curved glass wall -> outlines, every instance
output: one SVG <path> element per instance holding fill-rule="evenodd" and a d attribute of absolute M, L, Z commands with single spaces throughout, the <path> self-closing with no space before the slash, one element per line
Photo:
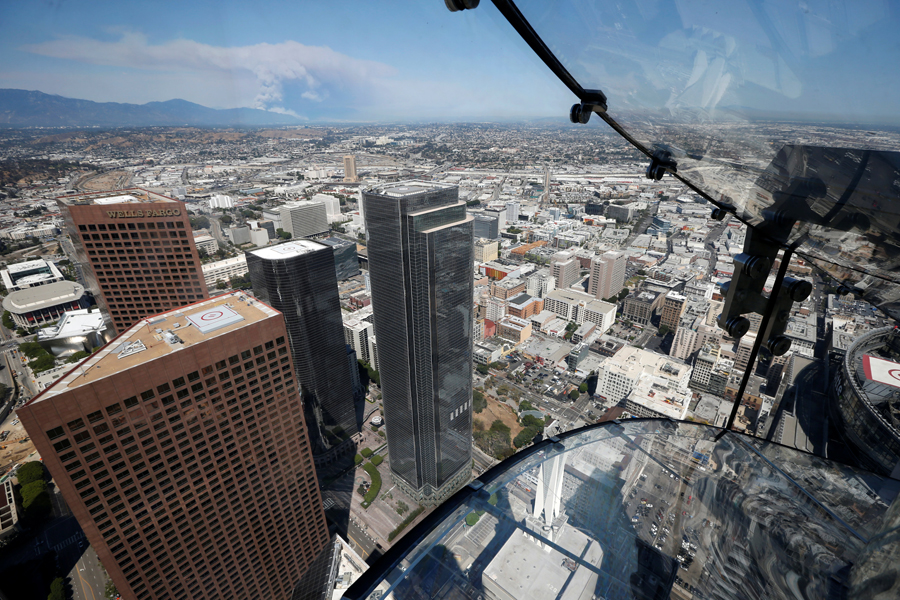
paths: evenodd
<path fill-rule="evenodd" d="M 349 599 L 376 598 L 564 598 L 814 598 L 847 597 L 854 569 L 869 543 L 883 528 L 888 507 L 897 495 L 899 482 L 827 461 L 774 444 L 701 425 L 663 420 L 631 420 L 596 426 L 540 443 L 495 467 L 432 514 L 344 595 Z"/>
<path fill-rule="evenodd" d="M 900 12 L 884 2 L 785 3 L 732 0 L 715 5 L 694 1 L 579 2 L 572 0 L 494 0 L 503 11 L 513 5 L 571 77 L 585 90 L 602 90 L 608 100 L 608 112 L 601 117 L 620 129 L 643 153 L 674 159 L 679 177 L 753 227 L 777 217 L 785 231 L 768 233 L 779 245 L 797 245 L 798 254 L 895 318 L 900 315 L 897 232 L 900 216 L 896 182 L 900 163 L 900 135 L 896 127 L 898 80 L 887 67 L 900 59 L 900 48 L 894 43 Z"/>

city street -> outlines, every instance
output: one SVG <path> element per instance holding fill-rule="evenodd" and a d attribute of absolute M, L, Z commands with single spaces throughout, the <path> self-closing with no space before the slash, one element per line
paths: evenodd
<path fill-rule="evenodd" d="M 71 546 L 72 552 L 76 552 L 80 555 L 72 569 L 67 575 L 72 589 L 72 600 L 100 600 L 105 598 L 104 592 L 108 577 L 100 563 L 96 553 L 90 546 L 85 546 L 83 550 L 77 543 Z"/>

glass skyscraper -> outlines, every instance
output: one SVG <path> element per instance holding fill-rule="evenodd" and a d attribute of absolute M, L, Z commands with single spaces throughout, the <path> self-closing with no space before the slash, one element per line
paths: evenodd
<path fill-rule="evenodd" d="M 329 246 L 308 240 L 298 240 L 246 253 L 247 263 L 254 293 L 261 300 L 284 314 L 296 374 L 300 382 L 313 451 L 317 464 L 322 464 L 356 448 L 348 441 L 359 431 L 355 410 L 354 397 L 344 338 L 333 252 Z"/>
<path fill-rule="evenodd" d="M 473 261 L 473 218 L 467 215 L 465 203 L 458 199 L 458 187 L 415 181 L 396 183 L 363 191 L 372 297 L 391 471 L 396 484 L 418 501 L 427 504 L 439 503 L 470 478 L 472 409 Z"/>

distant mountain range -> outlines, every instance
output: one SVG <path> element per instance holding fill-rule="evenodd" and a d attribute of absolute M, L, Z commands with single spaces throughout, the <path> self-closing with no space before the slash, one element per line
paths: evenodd
<path fill-rule="evenodd" d="M 182 126 L 263 126 L 300 124 L 301 120 L 289 115 L 279 114 L 257 109 L 241 108 L 219 110 L 178 99 L 144 104 L 102 103 L 47 94 L 37 91 L 9 89 L 0 89 L 0 127 L 95 127 Z"/>

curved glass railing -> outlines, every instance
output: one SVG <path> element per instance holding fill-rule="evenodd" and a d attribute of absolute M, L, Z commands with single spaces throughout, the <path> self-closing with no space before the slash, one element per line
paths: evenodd
<path fill-rule="evenodd" d="M 900 83 L 891 66 L 900 58 L 900 48 L 894 42 L 900 14 L 885 2 L 803 3 L 729 1 L 712 5 L 696 1 L 626 2 L 583 2 L 572 0 L 494 0 L 520 32 L 523 19 L 562 66 L 568 87 L 603 90 L 609 110 L 601 116 L 650 156 L 657 152 L 676 161 L 678 177 L 752 226 L 776 219 L 786 225 L 786 233 L 772 236 L 782 247 L 792 246 L 815 267 L 893 317 L 900 318 L 900 257 L 900 188 L 900 133 L 897 120 Z"/>
<path fill-rule="evenodd" d="M 872 541 L 896 526 L 886 515 L 900 483 L 760 440 L 697 424 L 660 420 L 631 420 L 594 426 L 539 443 L 498 465 L 437 509 L 429 518 L 409 533 L 345 593 L 344 598 L 358 600 L 366 598 L 541 598 L 810 598 L 853 597 L 860 584 L 888 567 L 868 560 Z"/>

